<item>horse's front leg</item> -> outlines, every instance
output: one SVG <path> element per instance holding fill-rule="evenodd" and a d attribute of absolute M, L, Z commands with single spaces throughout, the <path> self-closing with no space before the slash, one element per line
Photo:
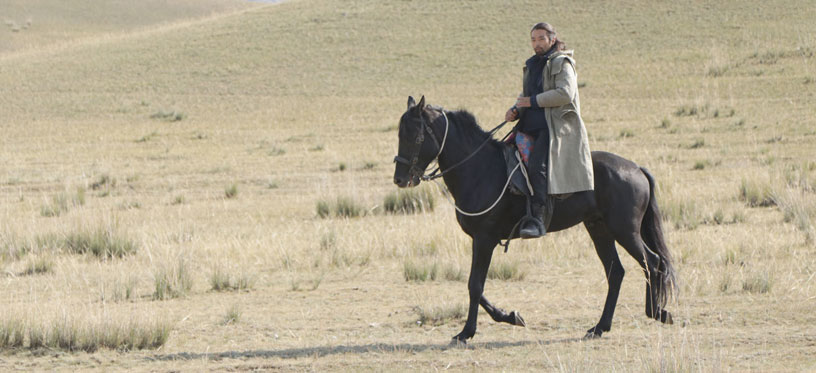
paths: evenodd
<path fill-rule="evenodd" d="M 453 337 L 453 342 L 464 343 L 475 334 L 477 323 L 478 307 L 483 294 L 484 286 L 493 251 L 498 241 L 497 239 L 484 238 L 474 237 L 472 245 L 472 264 L 468 283 L 469 295 L 469 302 L 468 317 L 462 332 Z"/>
<path fill-rule="evenodd" d="M 480 304 L 491 317 L 494 321 L 507 323 L 518 326 L 526 327 L 526 323 L 518 311 L 511 311 L 508 315 L 503 309 L 496 307 L 488 301 L 483 294 L 480 300 Z"/>

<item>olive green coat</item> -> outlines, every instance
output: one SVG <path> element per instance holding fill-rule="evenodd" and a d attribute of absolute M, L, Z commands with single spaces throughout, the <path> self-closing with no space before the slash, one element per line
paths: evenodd
<path fill-rule="evenodd" d="M 563 194 L 595 189 L 591 156 L 586 129 L 580 114 L 579 94 L 577 88 L 577 76 L 572 51 L 560 51 L 552 54 L 545 66 L 542 76 L 544 92 L 535 96 L 538 106 L 544 108 L 550 136 L 550 149 L 548 167 L 548 183 L 549 194 Z M 530 94 L 525 91 L 521 96 L 526 98 Z M 527 70 L 525 66 L 523 78 L 527 78 Z"/>

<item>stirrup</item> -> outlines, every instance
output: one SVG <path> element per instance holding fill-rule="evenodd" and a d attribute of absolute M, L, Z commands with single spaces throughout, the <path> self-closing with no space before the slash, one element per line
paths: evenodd
<path fill-rule="evenodd" d="M 519 231 L 519 237 L 523 239 L 537 238 L 545 236 L 547 232 L 543 225 L 543 222 L 539 219 L 535 217 L 529 216 L 525 216 L 522 220 L 522 225 Z M 537 231 L 532 234 L 524 231 L 528 230 L 525 228 L 533 228 Z M 532 227 L 529 225 L 532 224 Z"/>

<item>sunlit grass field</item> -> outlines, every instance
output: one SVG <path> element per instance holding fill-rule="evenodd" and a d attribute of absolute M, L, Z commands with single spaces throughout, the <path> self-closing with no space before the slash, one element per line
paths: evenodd
<path fill-rule="evenodd" d="M 816 104 L 816 7 L 801 1 L 690 2 L 388 1 L 293 0 L 275 4 L 225 0 L 136 2 L 13 0 L 0 3 L 0 8 L 0 208 L 0 299 L 0 370 L 220 370 L 420 371 L 453 370 L 526 371 L 805 371 L 816 369 Z M 499 123 L 520 90 L 523 61 L 530 55 L 528 28 L 539 20 L 551 22 L 576 54 L 582 109 L 593 149 L 615 152 L 648 168 L 656 177 L 668 243 L 679 272 L 679 296 L 670 306 L 676 325 L 664 326 L 644 317 L 644 279 L 637 264 L 621 249 L 626 275 L 612 328 L 601 340 L 579 340 L 599 318 L 607 288 L 603 268 L 585 231 L 580 226 L 536 241 L 513 241 L 508 252 L 496 250 L 485 294 L 500 308 L 519 311 L 528 323 L 526 329 L 495 323 L 480 310 L 478 332 L 467 348 L 447 346 L 464 324 L 471 241 L 459 228 L 441 185 L 425 184 L 398 195 L 392 180 L 398 121 L 410 94 L 449 109 L 468 109 L 486 130 Z"/>

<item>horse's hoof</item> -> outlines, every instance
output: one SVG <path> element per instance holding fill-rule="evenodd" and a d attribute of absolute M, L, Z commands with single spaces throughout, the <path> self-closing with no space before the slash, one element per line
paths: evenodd
<path fill-rule="evenodd" d="M 466 347 L 467 345 L 467 341 L 463 339 L 459 339 L 459 336 L 456 336 L 452 338 L 450 343 L 449 346 L 454 347 Z"/>
<path fill-rule="evenodd" d="M 513 320 L 512 324 L 517 326 L 526 327 L 526 323 L 525 321 L 519 313 L 515 311 L 511 311 L 510 315 L 513 319 Z"/>
<path fill-rule="evenodd" d="M 663 312 L 662 310 L 661 320 L 664 324 L 671 325 L 673 324 L 673 318 L 670 312 L 664 310 Z"/>
<path fill-rule="evenodd" d="M 583 340 L 588 340 L 597 339 L 601 338 L 603 332 L 597 329 L 598 328 L 593 328 L 589 330 L 588 330 L 584 337 L 583 336 Z"/>

